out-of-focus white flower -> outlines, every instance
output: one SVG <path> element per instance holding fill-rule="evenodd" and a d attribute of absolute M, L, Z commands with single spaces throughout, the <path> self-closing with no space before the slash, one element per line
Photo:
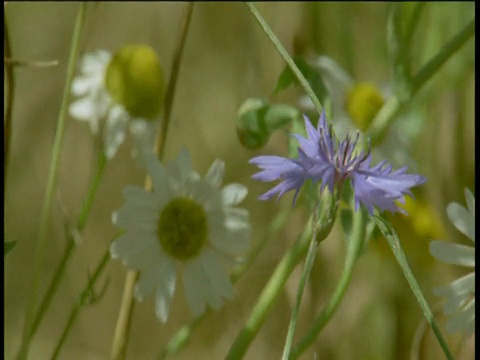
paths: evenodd
<path fill-rule="evenodd" d="M 221 188 L 224 171 L 224 161 L 217 160 L 212 164 L 203 180 L 192 168 L 191 159 L 187 150 L 180 152 L 177 160 L 165 167 L 151 154 L 146 157 L 147 170 L 153 184 L 153 193 L 138 187 L 128 187 L 123 191 L 127 202 L 113 215 L 113 222 L 126 232 L 111 244 L 110 250 L 112 258 L 119 258 L 127 268 L 139 271 L 140 276 L 135 288 L 134 294 L 137 300 L 142 300 L 155 291 L 156 297 L 156 315 L 163 322 L 167 321 L 177 282 L 177 276 L 181 277 L 188 305 L 193 315 L 198 316 L 205 312 L 207 306 L 217 309 L 223 304 L 224 300 L 233 297 L 233 288 L 226 271 L 226 267 L 235 263 L 248 249 L 250 228 L 248 210 L 234 207 L 244 199 L 248 192 L 245 186 L 238 184 L 230 184 Z"/>
<path fill-rule="evenodd" d="M 342 138 L 349 132 L 360 130 L 360 141 L 367 141 L 363 133 L 367 131 L 374 118 L 392 93 L 391 85 L 387 83 L 380 85 L 370 82 L 359 82 L 355 80 L 334 60 L 327 56 L 319 56 L 310 63 L 312 67 L 318 71 L 321 76 L 327 90 L 331 102 L 333 115 L 332 122 L 336 135 Z M 416 165 L 410 155 L 411 146 L 414 138 L 420 133 L 423 122 L 419 113 L 412 110 L 404 114 L 400 114 L 397 120 L 391 123 L 382 143 L 372 150 L 373 159 L 377 160 L 386 157 L 396 166 L 407 165 L 415 169 Z M 315 109 L 310 98 L 305 95 L 299 99 L 299 108 L 304 112 L 309 113 Z"/>
<path fill-rule="evenodd" d="M 473 242 L 473 246 L 468 246 L 436 240 L 430 243 L 430 253 L 437 259 L 447 264 L 459 265 L 472 268 L 473 271 L 447 285 L 434 289 L 434 294 L 438 296 L 443 296 L 448 299 L 443 309 L 444 313 L 450 317 L 445 327 L 450 334 L 458 331 L 463 330 L 466 336 L 470 335 L 474 332 L 475 314 L 475 216 L 475 199 L 470 190 L 465 189 L 465 195 L 467 203 L 467 209 L 456 203 L 450 203 L 447 208 L 447 213 L 450 220 L 453 225 Z"/>
<path fill-rule="evenodd" d="M 163 99 L 163 76 L 158 59 L 153 49 L 145 45 L 127 45 L 113 55 L 105 50 L 98 50 L 83 57 L 80 64 L 80 74 L 73 80 L 71 92 L 78 98 L 69 105 L 69 112 L 72 117 L 79 120 L 88 122 L 94 135 L 101 135 L 103 143 L 103 149 L 107 158 L 111 160 L 125 139 L 128 129 L 134 137 L 136 147 L 132 154 L 142 153 L 151 151 L 158 121 L 156 121 Z"/>

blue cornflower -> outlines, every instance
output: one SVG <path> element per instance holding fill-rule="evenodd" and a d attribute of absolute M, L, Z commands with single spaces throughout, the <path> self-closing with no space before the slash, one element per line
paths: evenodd
<path fill-rule="evenodd" d="M 306 180 L 310 179 L 315 183 L 321 181 L 321 192 L 327 186 L 332 193 L 335 185 L 340 186 L 345 180 L 350 179 L 354 191 L 355 205 L 355 211 L 362 203 L 372 216 L 375 206 L 382 210 L 406 213 L 404 209 L 398 207 L 395 201 L 405 202 L 404 194 L 412 196 L 410 188 L 424 183 L 427 179 L 421 175 L 406 174 L 407 166 L 392 172 L 392 166 L 385 161 L 371 167 L 371 156 L 370 151 L 354 151 L 360 135 L 357 131 L 356 138 L 352 141 L 349 135 L 342 141 L 338 141 L 332 132 L 332 128 L 326 124 L 325 112 L 322 112 L 317 129 L 314 128 L 309 119 L 304 115 L 308 139 L 298 134 L 293 134 L 299 143 L 298 158 L 293 159 L 276 156 L 258 156 L 249 161 L 263 170 L 251 176 L 254 179 L 266 182 L 281 179 L 282 181 L 273 188 L 258 198 L 265 201 L 276 195 L 280 197 L 288 191 L 295 189 L 294 203 L 301 187 Z"/>

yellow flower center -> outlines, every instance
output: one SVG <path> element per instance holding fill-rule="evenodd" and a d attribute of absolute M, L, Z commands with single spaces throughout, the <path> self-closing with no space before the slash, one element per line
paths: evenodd
<path fill-rule="evenodd" d="M 126 45 L 115 53 L 107 68 L 105 76 L 105 84 L 112 98 L 119 103 L 122 104 L 132 117 L 139 117 L 149 120 L 154 119 L 159 113 L 163 104 L 164 84 L 163 72 L 158 58 L 154 50 L 150 47 L 146 45 Z"/>
<path fill-rule="evenodd" d="M 182 197 L 171 200 L 162 210 L 158 222 L 158 236 L 161 246 L 167 254 L 179 260 L 187 260 L 197 256 L 207 241 L 208 226 L 207 219 L 204 209 L 197 203 L 191 199 Z"/>
<path fill-rule="evenodd" d="M 382 94 L 373 83 L 363 82 L 355 84 L 348 92 L 346 99 L 346 109 L 347 111 L 359 130 L 364 131 L 368 128 L 373 119 L 383 105 L 384 101 Z"/>

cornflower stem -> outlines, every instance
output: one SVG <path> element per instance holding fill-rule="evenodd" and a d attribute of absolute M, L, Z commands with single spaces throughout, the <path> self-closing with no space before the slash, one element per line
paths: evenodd
<path fill-rule="evenodd" d="M 405 277 L 413 292 L 424 314 L 448 360 L 453 360 L 454 358 L 438 326 L 431 310 L 426 300 L 416 279 L 411 270 L 404 252 L 402 248 L 397 234 L 391 225 L 379 216 L 375 215 L 373 218 L 382 234 L 387 241 L 395 257 L 403 272 Z"/>
<path fill-rule="evenodd" d="M 316 318 L 313 324 L 307 332 L 294 347 L 291 352 L 289 359 L 296 359 L 310 346 L 333 316 L 344 297 L 349 284 L 352 277 L 354 266 L 362 248 L 366 235 L 366 226 L 367 218 L 365 212 L 361 210 L 354 212 L 352 232 L 348 241 L 347 251 L 343 270 L 334 292 L 327 304 L 322 311 Z"/>
<path fill-rule="evenodd" d="M 165 98 L 165 104 L 163 110 L 163 115 L 161 120 L 160 131 L 157 135 L 154 148 L 154 151 L 161 161 L 163 159 L 170 120 L 171 111 L 173 106 L 176 84 L 178 79 L 179 71 L 186 39 L 190 26 L 193 10 L 194 2 L 189 2 L 184 12 L 181 22 L 179 39 L 174 54 L 172 66 L 172 70 L 167 87 Z M 125 285 L 114 335 L 112 346 L 111 358 L 117 360 L 126 358 L 126 354 L 130 327 L 134 306 L 133 295 L 135 284 L 138 278 L 138 272 L 134 271 L 128 271 L 126 277 Z M 145 184 L 145 188 L 147 191 L 151 190 L 151 183 L 147 177 Z"/>
<path fill-rule="evenodd" d="M 475 35 L 475 19 L 472 19 L 461 31 L 448 42 L 438 54 L 425 65 L 422 68 L 412 80 L 412 96 L 439 70 L 450 57 L 456 53 L 467 41 Z"/>
<path fill-rule="evenodd" d="M 52 360 L 57 359 L 61 349 L 80 311 L 80 309 L 88 303 L 90 299 L 89 298 L 93 291 L 94 286 L 98 278 L 103 271 L 105 267 L 110 259 L 110 255 L 109 250 L 107 250 L 96 268 L 93 276 L 89 278 L 87 284 L 85 288 L 80 295 L 79 298 L 72 308 L 66 325 L 63 331 L 60 339 L 55 349 L 51 358 Z"/>
<path fill-rule="evenodd" d="M 40 223 L 39 232 L 34 262 L 34 272 L 33 277 L 27 308 L 25 321 L 23 330 L 21 346 L 18 357 L 21 360 L 26 359 L 28 354 L 29 347 L 31 340 L 31 331 L 34 318 L 36 301 L 42 276 L 43 268 L 48 241 L 48 231 L 51 214 L 51 210 L 57 182 L 60 157 L 63 143 L 68 102 L 70 95 L 70 91 L 75 72 L 75 68 L 79 52 L 81 34 L 84 26 L 87 3 L 81 3 L 76 20 L 67 68 L 67 72 L 63 96 L 56 129 L 52 153 L 52 158 L 49 171 L 49 175 Z"/>
<path fill-rule="evenodd" d="M 288 207 L 283 209 L 277 214 L 268 227 L 267 232 L 262 241 L 259 242 L 252 251 L 244 264 L 240 267 L 233 271 L 230 277 L 232 283 L 236 283 L 256 259 L 268 241 L 270 239 L 281 229 L 288 219 L 292 211 L 292 207 Z M 196 327 L 207 314 L 206 312 L 205 314 L 193 320 L 188 324 L 180 328 L 177 332 L 160 352 L 158 356 L 159 360 L 165 359 L 166 357 L 174 354 L 181 350 L 187 343 Z"/>
<path fill-rule="evenodd" d="M 298 80 L 308 96 L 310 97 L 313 102 L 318 114 L 322 114 L 323 108 L 319 100 L 315 94 L 309 83 L 286 50 L 281 43 L 267 23 L 255 6 L 252 2 L 245 2 L 249 10 L 255 18 L 258 23 L 267 36 L 271 41 L 279 53 L 283 58 L 290 68 Z"/>
<path fill-rule="evenodd" d="M 54 276 L 36 314 L 33 322 L 30 337 L 34 336 L 42 320 L 56 293 L 65 273 L 67 265 L 76 247 L 76 241 L 73 233 L 69 233 L 69 239 L 63 256 L 57 268 L 54 273 Z M 106 159 L 105 155 L 102 151 L 99 156 L 98 165 L 95 176 L 93 178 L 88 191 L 87 196 L 79 216 L 76 222 L 76 227 L 72 230 L 76 233 L 81 233 L 86 225 L 93 203 L 96 194 L 104 172 L 106 163 Z"/>
<path fill-rule="evenodd" d="M 296 266 L 304 257 L 307 252 L 312 234 L 311 220 L 310 219 L 299 238 L 282 259 L 277 266 L 269 281 L 263 289 L 255 305 L 247 322 L 236 338 L 225 359 L 230 360 L 241 359 L 247 350 L 250 344 L 260 329 L 275 301 L 278 297 L 283 289 L 285 283 Z"/>
<path fill-rule="evenodd" d="M 308 251 L 306 256 L 306 260 L 298 288 L 295 303 L 292 312 L 291 318 L 288 329 L 282 357 L 282 360 L 287 360 L 290 358 L 290 354 L 295 332 L 296 325 L 304 290 L 313 266 L 318 250 L 319 245 L 328 235 L 331 231 L 337 210 L 337 202 L 334 197 L 328 191 L 324 191 L 322 195 L 322 200 L 317 203 L 313 212 L 313 232 Z M 320 223 L 318 219 L 320 215 Z"/>
<path fill-rule="evenodd" d="M 12 128 L 12 116 L 14 99 L 15 85 L 14 66 L 5 61 L 5 72 L 7 83 L 7 91 L 6 106 L 4 118 L 4 192 L 5 192 L 10 154 L 10 144 Z M 6 15 L 4 12 L 4 57 L 7 59 L 12 57 L 12 51 Z"/>

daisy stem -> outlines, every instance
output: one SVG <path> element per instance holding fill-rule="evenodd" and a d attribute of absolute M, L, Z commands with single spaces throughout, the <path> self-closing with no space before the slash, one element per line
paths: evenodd
<path fill-rule="evenodd" d="M 161 120 L 160 131 L 157 135 L 154 147 L 154 151 L 161 161 L 163 158 L 170 121 L 170 116 L 174 101 L 175 90 L 187 34 L 190 27 L 194 2 L 188 2 L 181 21 L 179 39 L 176 46 L 173 59 L 171 72 L 165 96 L 165 104 L 163 110 L 163 115 Z M 111 359 L 125 359 L 131 322 L 134 306 L 133 295 L 135 284 L 138 278 L 138 272 L 132 271 L 128 271 L 126 277 L 125 285 L 116 326 L 112 346 Z M 146 191 L 151 190 L 151 183 L 147 177 L 145 184 Z"/>
<path fill-rule="evenodd" d="M 264 237 L 262 242 L 261 240 L 252 251 L 244 264 L 233 272 L 230 277 L 232 283 L 236 283 L 255 260 L 268 241 L 270 239 L 280 230 L 281 230 L 288 219 L 292 211 L 292 207 L 289 206 L 283 209 L 277 214 L 268 227 L 267 233 Z M 184 346 L 185 346 L 195 328 L 206 315 L 206 313 L 200 317 L 193 320 L 188 324 L 180 328 L 177 332 L 160 352 L 158 356 L 159 360 L 165 359 L 167 356 L 175 354 Z"/>
<path fill-rule="evenodd" d="M 472 19 L 462 30 L 447 43 L 439 53 L 424 66 L 419 71 L 412 81 L 412 96 L 442 67 L 446 61 L 460 49 L 475 33 L 475 19 Z"/>
<path fill-rule="evenodd" d="M 104 172 L 106 163 L 106 158 L 104 153 L 100 152 L 97 171 L 92 181 L 80 214 L 76 222 L 75 228 L 68 234 L 69 240 L 63 256 L 57 268 L 54 273 L 55 274 L 35 316 L 31 331 L 31 337 L 33 337 L 56 293 L 65 273 L 68 262 L 73 254 L 75 248 L 76 242 L 73 232 L 78 234 L 82 232 L 88 219 L 93 203 L 96 194 Z"/>
<path fill-rule="evenodd" d="M 431 310 L 411 270 L 404 252 L 402 248 L 396 232 L 391 225 L 381 218 L 380 216 L 376 215 L 373 218 L 382 234 L 384 236 L 392 250 L 396 259 L 400 266 L 424 314 L 448 360 L 453 360 L 454 358 L 438 326 Z"/>
<path fill-rule="evenodd" d="M 161 121 L 161 128 L 156 142 L 154 151 L 155 151 L 160 159 L 163 159 L 164 152 L 170 119 L 171 111 L 173 107 L 175 91 L 179 72 L 180 65 L 186 41 L 186 39 L 190 25 L 193 11 L 194 2 L 188 2 L 187 6 L 184 12 L 184 15 L 181 21 L 180 28 L 181 29 L 178 44 L 174 54 L 172 65 L 171 75 L 167 87 L 165 98 L 164 115 Z"/>
<path fill-rule="evenodd" d="M 5 77 L 7 81 L 7 89 L 6 106 L 4 118 L 4 192 L 5 192 L 7 177 L 8 166 L 10 155 L 10 143 L 12 128 L 12 115 L 14 98 L 15 86 L 14 66 L 6 62 L 5 65 Z M 6 15 L 4 12 L 4 57 L 8 59 L 12 57 L 11 45 L 7 22 Z"/>
<path fill-rule="evenodd" d="M 34 318 L 36 302 L 40 286 L 48 241 L 48 231 L 51 215 L 51 211 L 58 175 L 58 171 L 65 130 L 66 117 L 71 86 L 74 77 L 76 65 L 80 47 L 80 38 L 84 26 L 86 10 L 88 3 L 81 3 L 78 12 L 75 25 L 68 63 L 64 91 L 56 129 L 52 153 L 52 158 L 50 166 L 49 175 L 39 228 L 38 237 L 34 262 L 34 271 L 31 285 L 22 337 L 22 340 L 18 358 L 22 360 L 27 358 L 29 347 L 31 340 L 31 331 Z"/>
<path fill-rule="evenodd" d="M 230 360 L 241 359 L 244 355 L 265 320 L 275 301 L 283 290 L 284 285 L 292 272 L 297 265 L 304 257 L 307 252 L 312 234 L 312 222 L 309 220 L 298 240 L 295 243 L 285 255 L 277 266 L 274 272 L 266 285 L 263 289 L 255 305 L 247 322 L 236 338 L 225 359 Z"/>
<path fill-rule="evenodd" d="M 348 244 L 344 267 L 336 288 L 329 301 L 320 314 L 315 320 L 313 324 L 307 332 L 292 350 L 289 359 L 296 359 L 310 346 L 332 317 L 343 299 L 349 284 L 352 277 L 354 266 L 362 248 L 366 235 L 366 227 L 367 218 L 364 210 L 354 211 L 352 234 L 348 240 Z"/>
<path fill-rule="evenodd" d="M 250 11 L 257 21 L 262 29 L 273 44 L 279 53 L 283 58 L 290 68 L 293 73 L 296 77 L 308 96 L 310 97 L 314 104 L 318 114 L 322 114 L 323 108 L 319 100 L 315 94 L 309 83 L 288 53 L 274 33 L 260 13 L 252 2 L 245 2 Z"/>
<path fill-rule="evenodd" d="M 337 208 L 337 202 L 334 197 L 329 191 L 324 191 L 321 199 L 317 204 L 313 212 L 313 232 L 308 251 L 306 256 L 306 260 L 298 288 L 295 303 L 292 312 L 291 318 L 288 329 L 282 357 L 282 360 L 288 360 L 290 357 L 290 353 L 294 337 L 298 315 L 304 290 L 313 266 L 318 251 L 319 243 L 327 237 L 331 230 L 333 225 Z M 319 216 L 320 216 L 322 223 L 318 221 Z"/>
<path fill-rule="evenodd" d="M 64 343 L 79 313 L 80 309 L 88 303 L 88 300 L 93 291 L 94 285 L 110 259 L 110 254 L 108 249 L 107 249 L 96 269 L 92 277 L 90 277 L 85 288 L 80 295 L 79 298 L 73 307 L 71 311 L 66 325 L 63 331 L 60 339 L 57 345 L 51 358 L 53 360 L 57 358 Z"/>

